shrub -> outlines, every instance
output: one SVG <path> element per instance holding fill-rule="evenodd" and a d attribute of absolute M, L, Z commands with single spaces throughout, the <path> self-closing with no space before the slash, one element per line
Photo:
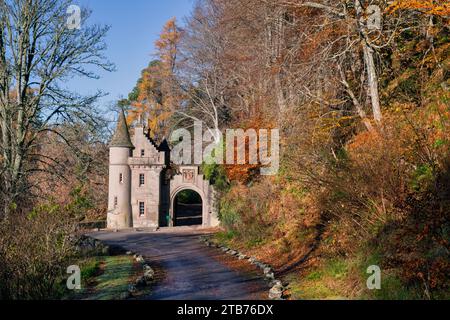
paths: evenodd
<path fill-rule="evenodd" d="M 39 206 L 27 215 L 18 213 L 0 222 L 0 299 L 44 299 L 57 298 L 58 292 L 58 281 L 65 272 L 70 263 L 70 259 L 75 255 L 74 242 L 74 237 L 80 217 L 80 203 L 75 202 L 65 206 L 58 205 L 51 203 Z"/>

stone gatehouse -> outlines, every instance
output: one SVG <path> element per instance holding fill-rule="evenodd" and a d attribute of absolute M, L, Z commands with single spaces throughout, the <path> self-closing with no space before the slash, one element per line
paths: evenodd
<path fill-rule="evenodd" d="M 121 111 L 115 133 L 110 144 L 109 185 L 107 224 L 108 229 L 145 228 L 168 227 L 187 225 L 201 225 L 205 227 L 217 226 L 219 222 L 215 208 L 214 201 L 213 188 L 200 172 L 199 166 L 174 166 L 170 160 L 170 149 L 166 140 L 158 146 L 143 125 L 137 125 L 134 129 L 134 134 L 131 138 L 123 110 Z M 193 202 L 189 199 L 198 199 Z"/>

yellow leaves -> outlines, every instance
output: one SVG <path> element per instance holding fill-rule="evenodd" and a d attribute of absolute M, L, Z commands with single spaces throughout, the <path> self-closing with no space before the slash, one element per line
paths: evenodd
<path fill-rule="evenodd" d="M 147 124 L 153 136 L 158 134 L 162 136 L 165 135 L 167 128 L 167 122 L 172 115 L 175 107 L 180 99 L 178 91 L 174 82 L 174 72 L 181 33 L 176 24 L 175 18 L 168 21 L 163 28 L 159 38 L 155 43 L 157 50 L 157 60 L 153 61 L 147 68 L 142 71 L 142 76 L 137 85 L 138 93 L 136 100 L 132 102 L 128 118 L 129 123 L 136 121 L 141 116 L 149 120 Z"/>
<path fill-rule="evenodd" d="M 158 50 L 158 54 L 159 58 L 162 63 L 162 67 L 163 75 L 168 76 L 172 76 L 175 66 L 178 49 L 178 45 L 180 41 L 181 37 L 181 32 L 176 23 L 176 19 L 172 18 L 164 26 L 159 39 L 154 43 Z"/>
<path fill-rule="evenodd" d="M 434 15 L 439 16 L 446 17 L 450 16 L 450 3 L 446 0 L 395 0 L 387 9 L 387 13 L 394 13 L 400 10 L 416 10 L 422 13 L 429 15 Z"/>

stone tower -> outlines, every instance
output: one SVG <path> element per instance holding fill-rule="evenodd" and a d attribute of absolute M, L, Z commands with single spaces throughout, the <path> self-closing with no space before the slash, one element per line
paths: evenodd
<path fill-rule="evenodd" d="M 205 180 L 198 165 L 174 165 L 170 159 L 170 148 L 167 142 L 158 143 L 151 137 L 150 133 L 140 121 L 134 125 L 133 135 L 131 138 L 125 118 L 125 113 L 121 109 L 116 130 L 110 144 L 108 213 L 107 218 L 107 229 L 150 228 L 196 225 L 207 227 L 217 226 L 219 222 L 214 199 L 214 191 L 208 180 Z M 197 203 L 190 204 L 181 202 L 179 195 L 186 192 L 197 196 Z"/>
<path fill-rule="evenodd" d="M 109 188 L 107 224 L 109 229 L 119 229 L 130 228 L 133 226 L 131 200 L 131 185 L 132 181 L 131 170 L 128 161 L 134 147 L 131 141 L 125 117 L 124 111 L 121 110 L 118 121 L 117 128 L 109 147 L 110 152 L 109 171 Z"/>

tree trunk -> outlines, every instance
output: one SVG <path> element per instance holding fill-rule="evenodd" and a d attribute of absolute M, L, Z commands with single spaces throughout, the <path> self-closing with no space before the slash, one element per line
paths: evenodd
<path fill-rule="evenodd" d="M 365 63 L 368 80 L 368 93 L 371 98 L 372 109 L 374 118 L 377 123 L 381 123 L 382 119 L 382 115 L 380 105 L 379 96 L 378 81 L 378 77 L 376 73 L 375 63 L 374 62 L 373 51 L 367 43 L 363 42 L 364 59 Z"/>
<path fill-rule="evenodd" d="M 361 36 L 361 43 L 363 48 L 365 68 L 366 70 L 368 84 L 367 91 L 371 99 L 372 109 L 374 118 L 376 122 L 380 124 L 382 120 L 381 108 L 380 107 L 378 84 L 378 77 L 376 73 L 376 69 L 374 59 L 374 53 L 368 42 L 369 41 L 367 31 L 367 24 L 366 20 L 364 16 L 363 9 L 359 0 L 355 0 L 355 5 L 358 21 L 359 32 Z"/>

